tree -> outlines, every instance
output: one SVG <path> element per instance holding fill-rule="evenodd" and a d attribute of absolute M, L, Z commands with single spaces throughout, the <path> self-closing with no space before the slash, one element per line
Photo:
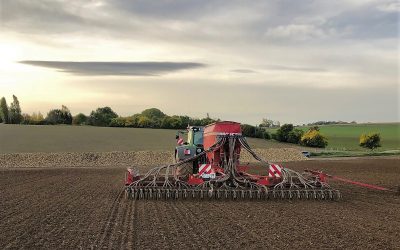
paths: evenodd
<path fill-rule="evenodd" d="M 171 116 L 165 116 L 161 121 L 161 128 L 172 129 L 178 129 L 182 128 L 182 121 L 180 117 L 179 116 L 175 116 L 169 117 Z"/>
<path fill-rule="evenodd" d="M 137 126 L 143 128 L 150 127 L 152 121 L 151 120 L 151 119 L 146 116 L 143 116 L 143 115 L 139 117 L 138 122 L 137 124 L 139 125 Z"/>
<path fill-rule="evenodd" d="M 70 110 L 65 106 L 63 104 L 61 109 L 56 109 L 50 110 L 48 114 L 47 113 L 46 121 L 50 124 L 67 124 L 71 125 L 72 123 L 72 116 Z"/>
<path fill-rule="evenodd" d="M 295 129 L 291 131 L 288 134 L 287 138 L 287 142 L 297 144 L 299 144 L 302 136 L 303 136 L 304 132 L 304 131 L 299 129 Z"/>
<path fill-rule="evenodd" d="M 151 119 L 160 119 L 166 116 L 162 111 L 156 108 L 149 108 L 151 109 L 147 109 L 141 112 L 143 113 L 140 113 L 144 116 L 145 116 Z"/>
<path fill-rule="evenodd" d="M 263 122 L 259 125 L 262 127 L 273 127 L 274 125 L 274 121 L 266 118 L 263 118 L 262 121 Z"/>
<path fill-rule="evenodd" d="M 32 123 L 32 118 L 29 114 L 23 113 L 22 115 L 22 119 L 21 124 L 25 124 L 28 125 Z"/>
<path fill-rule="evenodd" d="M 254 126 L 247 124 L 242 124 L 241 126 L 242 134 L 243 136 L 250 137 L 255 137 L 256 129 Z"/>
<path fill-rule="evenodd" d="M 10 105 L 9 112 L 9 120 L 11 124 L 20 124 L 22 120 L 22 117 L 20 105 L 18 99 L 14 94 L 13 96 L 13 101 Z"/>
<path fill-rule="evenodd" d="M 362 134 L 360 137 L 359 144 L 361 147 L 367 148 L 372 150 L 378 147 L 381 147 L 381 143 L 380 142 L 381 138 L 379 133 L 371 133 L 367 135 L 366 134 Z"/>
<path fill-rule="evenodd" d="M 254 137 L 256 138 L 267 139 L 267 140 L 271 139 L 271 135 L 266 131 L 265 130 L 264 128 L 259 127 L 257 128 L 256 126 L 256 131 Z"/>
<path fill-rule="evenodd" d="M 275 135 L 275 139 L 282 142 L 288 142 L 289 133 L 292 131 L 293 131 L 293 125 L 291 124 L 284 124 L 277 130 Z"/>
<path fill-rule="evenodd" d="M 31 118 L 32 121 L 37 124 L 42 123 L 40 122 L 44 121 L 44 118 L 40 111 L 38 113 L 34 112 L 32 113 Z"/>
<path fill-rule="evenodd" d="M 3 123 L 8 123 L 9 119 L 8 121 L 8 108 L 5 97 L 2 97 L 0 101 L 0 122 Z"/>
<path fill-rule="evenodd" d="M 191 118 L 189 124 L 192 126 L 202 126 L 201 119 L 195 118 Z"/>
<path fill-rule="evenodd" d="M 159 128 L 161 127 L 161 123 L 163 118 L 166 117 L 166 114 L 165 114 L 160 110 L 156 108 L 151 108 L 143 111 L 142 111 L 141 115 L 150 119 L 150 121 L 147 126 L 148 127 L 155 128 Z"/>
<path fill-rule="evenodd" d="M 301 137 L 300 144 L 305 146 L 314 147 L 325 148 L 328 144 L 327 138 L 320 133 L 319 131 L 312 128 L 311 128 Z"/>
<path fill-rule="evenodd" d="M 126 118 L 122 117 L 115 117 L 117 118 L 112 118 L 109 126 L 114 127 L 125 127 L 126 125 Z"/>
<path fill-rule="evenodd" d="M 178 129 L 183 129 L 187 128 L 188 125 L 190 125 L 190 120 L 192 119 L 188 116 L 179 116 L 179 118 L 181 121 L 181 127 Z"/>
<path fill-rule="evenodd" d="M 22 114 L 22 119 L 21 124 L 32 125 L 42 125 L 44 124 L 44 120 L 43 116 L 39 111 L 38 113 L 34 112 L 30 115 L 25 113 Z"/>
<path fill-rule="evenodd" d="M 72 124 L 75 125 L 85 125 L 87 122 L 88 118 L 85 114 L 81 113 L 77 114 L 77 115 L 73 117 Z"/>
<path fill-rule="evenodd" d="M 269 139 L 271 138 L 271 135 L 263 128 L 254 126 L 247 124 L 242 124 L 241 126 L 242 134 L 243 136 L 256 138 Z"/>
<path fill-rule="evenodd" d="M 2 97 L 0 101 L 0 115 L 2 119 L 3 123 L 8 124 L 10 122 L 9 117 L 9 110 L 5 97 Z"/>
<path fill-rule="evenodd" d="M 90 125 L 97 126 L 109 126 L 113 118 L 117 118 L 119 116 L 109 107 L 103 107 L 101 108 L 97 108 L 96 111 L 92 111 L 89 118 L 88 122 Z"/>
<path fill-rule="evenodd" d="M 137 127 L 137 123 L 138 119 L 134 116 L 129 116 L 131 117 L 126 117 L 125 124 L 126 127 Z"/>
<path fill-rule="evenodd" d="M 199 126 L 206 126 L 212 123 L 216 122 L 217 121 L 211 118 L 207 117 L 202 119 L 201 119 L 200 123 L 201 125 Z"/>

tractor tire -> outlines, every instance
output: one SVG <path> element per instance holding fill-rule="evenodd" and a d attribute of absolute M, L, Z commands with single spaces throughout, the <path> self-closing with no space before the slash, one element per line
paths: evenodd
<path fill-rule="evenodd" d="M 185 163 L 177 167 L 177 175 L 185 179 L 187 179 L 190 174 L 193 174 L 193 166 L 191 162 L 187 162 L 189 163 Z M 175 162 L 177 163 L 179 162 L 179 158 L 178 160 L 177 155 L 175 155 Z"/>

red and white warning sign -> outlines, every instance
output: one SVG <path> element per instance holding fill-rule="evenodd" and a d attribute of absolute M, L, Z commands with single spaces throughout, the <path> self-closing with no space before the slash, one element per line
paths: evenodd
<path fill-rule="evenodd" d="M 183 145 L 184 142 L 182 138 L 178 138 L 177 141 L 177 145 Z"/>
<path fill-rule="evenodd" d="M 202 178 L 209 179 L 214 179 L 216 176 L 216 174 L 214 170 L 211 165 L 212 164 L 200 164 L 199 167 L 199 173 L 198 173 Z"/>
<path fill-rule="evenodd" d="M 282 167 L 278 165 L 274 164 L 270 164 L 269 169 L 269 177 L 277 178 L 281 178 L 282 176 L 282 172 L 281 174 L 282 168 Z"/>
<path fill-rule="evenodd" d="M 190 149 L 184 149 L 184 154 L 186 155 L 190 155 L 191 153 Z"/>

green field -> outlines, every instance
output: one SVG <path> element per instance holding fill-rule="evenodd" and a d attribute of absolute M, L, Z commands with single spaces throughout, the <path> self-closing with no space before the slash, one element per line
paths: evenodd
<path fill-rule="evenodd" d="M 358 146 L 359 138 L 361 134 L 365 133 L 376 132 L 380 133 L 381 137 L 381 141 L 382 147 L 377 149 L 379 151 L 391 150 L 396 149 L 400 149 L 400 123 L 390 123 L 384 124 L 360 124 L 338 125 L 329 125 L 319 126 L 322 134 L 328 138 L 328 145 L 326 149 L 330 150 L 349 151 L 357 151 L 366 150 Z M 309 127 L 308 126 L 304 127 L 297 127 L 305 131 L 307 131 Z M 270 132 L 274 133 L 277 129 L 271 129 Z"/>
<path fill-rule="evenodd" d="M 10 125 L 0 124 L 0 153 L 39 152 L 96 152 L 119 151 L 158 150 L 173 150 L 176 145 L 175 134 L 176 130 L 134 128 L 119 128 L 103 127 L 81 126 L 41 126 L 19 125 Z M 283 147 L 294 146 L 271 141 L 249 138 L 248 140 L 251 146 L 255 148 L 278 147 Z"/>
<path fill-rule="evenodd" d="M 176 144 L 175 137 L 176 130 L 135 128 L 119 128 L 103 127 L 81 126 L 41 126 L 19 125 L 10 125 L 0 124 L 0 153 L 39 152 L 96 152 L 119 151 L 158 150 L 173 150 Z M 328 137 L 329 143 L 327 150 L 348 151 L 366 151 L 358 146 L 358 139 L 360 134 L 371 132 L 379 132 L 382 137 L 382 147 L 377 151 L 400 149 L 400 124 L 369 124 L 347 125 L 338 125 L 320 126 L 321 132 Z M 250 145 L 255 148 L 299 147 L 297 145 L 285 143 L 281 143 L 271 140 L 268 141 L 260 139 L 248 138 Z M 305 131 L 309 127 L 300 127 Z M 316 149 L 307 149 L 311 151 L 316 151 Z"/>

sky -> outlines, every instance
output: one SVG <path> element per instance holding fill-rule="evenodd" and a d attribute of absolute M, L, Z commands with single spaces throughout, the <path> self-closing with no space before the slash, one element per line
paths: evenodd
<path fill-rule="evenodd" d="M 10 103 L 13 93 L 19 98 L 23 112 L 28 113 L 40 111 L 45 114 L 51 109 L 66 105 L 74 115 L 80 112 L 88 114 L 98 107 L 109 106 L 121 116 L 131 115 L 155 106 L 170 115 L 177 114 L 204 118 L 208 112 L 211 117 L 258 125 L 263 118 L 299 124 L 323 120 L 335 120 L 365 122 L 400 122 L 399 105 L 400 88 L 399 73 L 399 19 L 400 3 L 396 0 L 298 0 L 230 1 L 192 0 L 127 1 L 123 0 L 48 0 L 0 0 L 0 96 L 5 96 Z"/>

